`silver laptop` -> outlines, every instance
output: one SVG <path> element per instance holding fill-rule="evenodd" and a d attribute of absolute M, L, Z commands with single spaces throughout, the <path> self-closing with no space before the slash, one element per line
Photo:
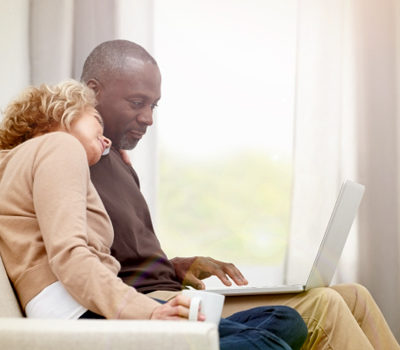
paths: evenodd
<path fill-rule="evenodd" d="M 210 291 L 226 295 L 245 295 L 268 294 L 291 293 L 298 293 L 316 287 L 325 287 L 329 286 L 333 277 L 351 227 L 357 213 L 362 198 L 364 193 L 364 186 L 351 181 L 346 181 L 342 186 L 329 221 L 323 238 L 305 285 L 286 285 L 257 287 L 251 286 L 244 286 L 231 288 L 227 287 L 219 289 L 206 289 Z"/>

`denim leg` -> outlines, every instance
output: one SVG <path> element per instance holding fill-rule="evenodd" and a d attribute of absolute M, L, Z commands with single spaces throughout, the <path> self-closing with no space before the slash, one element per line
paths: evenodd
<path fill-rule="evenodd" d="M 258 307 L 236 313 L 226 319 L 246 326 L 265 330 L 275 335 L 289 345 L 294 350 L 300 349 L 304 342 L 307 336 L 307 328 L 303 320 L 296 310 L 286 306 L 268 306 L 264 307 Z"/>
<path fill-rule="evenodd" d="M 220 350 L 248 350 L 252 349 L 263 350 L 291 350 L 288 344 L 271 332 L 264 329 L 247 326 L 241 323 L 232 321 L 227 319 L 221 319 L 219 326 L 220 346 Z"/>

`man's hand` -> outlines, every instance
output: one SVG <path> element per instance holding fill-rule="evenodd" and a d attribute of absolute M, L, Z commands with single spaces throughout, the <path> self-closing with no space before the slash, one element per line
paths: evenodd
<path fill-rule="evenodd" d="M 231 278 L 237 285 L 247 285 L 248 281 L 244 277 L 240 271 L 232 264 L 218 261 L 209 257 L 197 257 L 185 258 L 177 257 L 171 260 L 177 275 L 184 285 L 191 286 L 197 289 L 205 289 L 205 285 L 201 280 L 214 275 L 220 279 L 225 286 L 232 286 Z"/>
<path fill-rule="evenodd" d="M 156 307 L 153 311 L 151 315 L 150 319 L 155 320 L 186 320 L 189 318 L 190 302 L 190 297 L 180 294 L 174 298 L 166 303 Z M 205 315 L 199 312 L 198 317 L 198 321 L 205 321 Z"/>

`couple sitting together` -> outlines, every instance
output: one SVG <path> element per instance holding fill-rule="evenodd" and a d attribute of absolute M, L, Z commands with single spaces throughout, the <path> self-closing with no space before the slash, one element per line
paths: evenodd
<path fill-rule="evenodd" d="M 6 108 L 0 129 L 0 251 L 7 272 L 27 317 L 75 319 L 84 318 L 173 320 L 188 320 L 190 299 L 179 292 L 186 286 L 204 290 L 202 279 L 215 274 L 226 286 L 232 281 L 241 286 L 248 282 L 234 265 L 204 257 L 167 259 L 154 232 L 148 208 L 139 188 L 139 180 L 124 151 L 135 147 L 153 121 L 153 110 L 160 98 L 161 76 L 157 63 L 141 46 L 123 39 L 101 43 L 87 58 L 82 73 L 82 83 L 71 80 L 52 86 L 30 87 Z M 219 331 L 221 349 L 400 349 L 381 312 L 369 292 L 357 283 L 316 289 L 297 294 L 269 295 L 226 298 Z M 199 321 L 204 321 L 204 315 L 199 314 Z"/>

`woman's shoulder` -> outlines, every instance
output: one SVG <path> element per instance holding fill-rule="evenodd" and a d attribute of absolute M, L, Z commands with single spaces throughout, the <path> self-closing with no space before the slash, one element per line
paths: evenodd
<path fill-rule="evenodd" d="M 76 162 L 81 163 L 87 163 L 86 153 L 83 146 L 76 137 L 66 132 L 58 131 L 44 134 L 33 138 L 22 143 L 14 149 L 14 155 L 23 154 L 23 158 L 29 157 L 34 163 L 41 162 L 45 160 L 52 160 L 59 159 L 66 163 Z"/>
<path fill-rule="evenodd" d="M 58 152 L 80 153 L 85 154 L 84 148 L 77 138 L 70 134 L 66 132 L 60 131 L 50 132 L 33 138 L 27 141 L 20 145 L 24 147 L 33 149 L 37 152 L 47 151 Z"/>
<path fill-rule="evenodd" d="M 73 144 L 79 145 L 80 143 L 78 139 L 72 135 L 66 132 L 60 131 L 53 131 L 55 132 L 51 132 L 32 138 L 30 141 L 38 143 L 52 143 L 56 144 L 60 143 Z"/>

